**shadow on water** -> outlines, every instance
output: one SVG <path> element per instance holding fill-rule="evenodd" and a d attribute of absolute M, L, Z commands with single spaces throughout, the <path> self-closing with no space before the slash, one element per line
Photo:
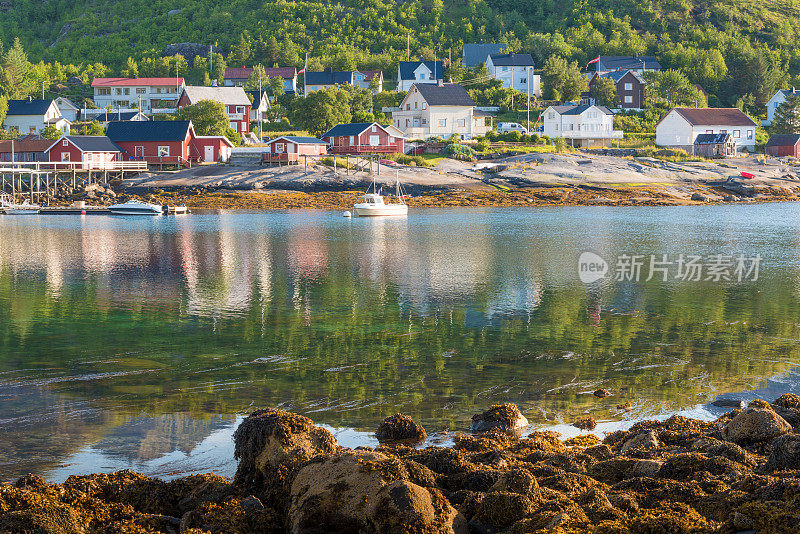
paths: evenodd
<path fill-rule="evenodd" d="M 432 431 L 466 428 L 470 415 L 494 402 L 515 401 L 535 425 L 560 425 L 588 412 L 610 426 L 685 410 L 715 414 L 702 406 L 720 395 L 770 398 L 799 387 L 791 366 L 800 364 L 799 250 L 800 210 L 793 204 L 688 208 L 607 208 L 420 210 L 402 220 L 347 220 L 332 212 L 216 213 L 148 220 L 98 217 L 0 217 L 0 480 L 33 470 L 56 480 L 69 474 L 131 467 L 164 476 L 208 470 L 231 474 L 231 433 L 239 417 L 256 407 L 276 406 L 302 413 L 335 429 L 341 442 L 371 443 L 369 433 L 385 415 L 404 410 Z M 622 255 L 761 255 L 759 280 L 680 280 L 672 276 L 617 282 L 611 277 L 587 287 L 577 277 L 577 257 L 588 249 L 613 262 Z M 616 394 L 600 401 L 589 393 L 601 386 Z M 630 413 L 615 409 L 621 402 L 632 402 Z"/>

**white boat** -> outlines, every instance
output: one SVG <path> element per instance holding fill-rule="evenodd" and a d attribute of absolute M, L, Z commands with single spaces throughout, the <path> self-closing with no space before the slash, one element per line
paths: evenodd
<path fill-rule="evenodd" d="M 396 182 L 396 196 L 399 203 L 386 204 L 383 197 L 377 187 L 373 178 L 372 186 L 365 193 L 361 198 L 362 201 L 353 206 L 353 212 L 359 217 L 382 216 L 398 216 L 407 215 L 409 207 L 405 204 L 401 187 L 398 179 Z M 373 191 L 371 194 L 370 189 Z"/>
<path fill-rule="evenodd" d="M 11 203 L 3 203 L 0 208 L 6 215 L 27 215 L 38 214 L 41 207 L 36 204 L 29 203 L 29 201 L 25 201 L 21 204 Z"/>
<path fill-rule="evenodd" d="M 117 215 L 150 215 L 150 216 L 163 214 L 163 207 L 159 205 L 147 203 L 135 200 L 130 200 L 124 203 L 112 205 L 108 208 L 111 213 Z"/>

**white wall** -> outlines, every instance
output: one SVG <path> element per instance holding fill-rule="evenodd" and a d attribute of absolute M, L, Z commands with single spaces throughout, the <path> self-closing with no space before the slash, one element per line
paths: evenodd
<path fill-rule="evenodd" d="M 656 145 L 666 147 L 682 146 L 687 147 L 693 145 L 697 136 L 704 133 L 720 133 L 725 132 L 731 134 L 738 150 L 745 149 L 752 152 L 755 147 L 755 126 L 705 125 L 692 125 L 673 109 L 656 128 Z"/>

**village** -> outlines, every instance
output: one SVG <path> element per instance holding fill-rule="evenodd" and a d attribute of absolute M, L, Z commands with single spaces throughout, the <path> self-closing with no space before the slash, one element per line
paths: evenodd
<path fill-rule="evenodd" d="M 96 77 L 91 80 L 92 97 L 78 103 L 52 89 L 51 97 L 8 100 L 0 143 L 1 188 L 5 194 L 34 196 L 43 201 L 37 173 L 65 171 L 85 174 L 84 185 L 107 181 L 110 172 L 139 178 L 117 183 L 139 190 L 189 187 L 320 191 L 358 189 L 370 179 L 407 181 L 412 193 L 481 190 L 509 192 L 518 187 L 607 186 L 609 182 L 623 185 L 670 186 L 673 196 L 682 200 L 723 198 L 702 187 L 734 182 L 733 192 L 745 181 L 780 189 L 780 197 L 792 196 L 796 158 L 800 157 L 800 134 L 791 127 L 800 108 L 800 89 L 781 89 L 768 101 L 763 120 L 735 108 L 708 107 L 701 87 L 689 87 L 694 106 L 675 105 L 659 96 L 672 71 L 664 71 L 656 57 L 598 56 L 585 66 L 578 82 L 582 87 L 577 100 L 544 100 L 543 70 L 529 53 L 508 53 L 504 44 L 463 44 L 463 55 L 454 66 L 452 58 L 398 62 L 397 70 L 311 71 L 306 67 L 226 67 L 223 79 L 203 86 L 188 85 L 179 72 L 173 77 Z M 512 102 L 476 102 L 469 92 L 477 83 L 492 84 Z M 335 107 L 342 97 L 354 99 L 369 95 L 370 109 L 346 114 L 346 123 Z M 302 124 L 291 123 L 284 103 L 288 97 L 305 110 Z M 627 127 L 658 112 L 650 131 Z M 453 68 L 473 74 L 459 83 L 451 81 Z M 572 156 L 569 166 L 556 163 Z"/>

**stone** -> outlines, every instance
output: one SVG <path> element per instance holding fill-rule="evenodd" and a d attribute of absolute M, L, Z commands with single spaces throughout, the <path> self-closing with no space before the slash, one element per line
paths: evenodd
<path fill-rule="evenodd" d="M 740 409 L 745 407 L 745 403 L 741 400 L 722 398 L 711 402 L 711 405 L 715 407 Z"/>
<path fill-rule="evenodd" d="M 489 525 L 498 529 L 507 527 L 520 520 L 527 515 L 532 512 L 534 503 L 529 497 L 511 492 L 495 491 L 487 494 L 480 503 L 477 508 L 476 519 L 482 523 Z"/>
<path fill-rule="evenodd" d="M 788 434 L 779 437 L 772 442 L 771 452 L 764 469 L 769 472 L 784 469 L 800 469 L 800 435 L 796 434 Z"/>
<path fill-rule="evenodd" d="M 657 460 L 639 459 L 632 464 L 630 471 L 630 475 L 633 477 L 655 477 L 662 468 L 663 462 Z"/>
<path fill-rule="evenodd" d="M 518 435 L 528 426 L 528 421 L 521 413 L 515 404 L 506 403 L 508 404 L 494 405 L 484 412 L 473 416 L 470 430 L 474 432 L 486 432 L 493 429 L 497 429 L 506 433 Z"/>
<path fill-rule="evenodd" d="M 582 430 L 586 430 L 590 431 L 596 428 L 597 424 L 596 420 L 592 417 L 584 417 L 576 419 L 573 426 Z"/>
<path fill-rule="evenodd" d="M 598 398 L 603 398 L 607 397 L 612 396 L 612 393 L 605 389 L 599 389 L 595 391 L 594 390 L 593 395 Z"/>
<path fill-rule="evenodd" d="M 700 193 L 696 192 L 692 194 L 691 199 L 693 201 L 706 202 L 708 201 L 708 197 Z"/>
<path fill-rule="evenodd" d="M 751 407 L 749 407 L 731 419 L 722 429 L 722 438 L 740 445 L 774 440 L 777 437 L 792 431 L 792 426 L 770 408 L 753 407 L 751 402 Z"/>
<path fill-rule="evenodd" d="M 659 442 L 655 433 L 653 430 L 649 430 L 636 435 L 624 442 L 621 448 L 621 453 L 624 453 L 629 450 L 634 448 L 649 449 L 654 449 L 659 447 Z"/>
<path fill-rule="evenodd" d="M 404 442 L 418 442 L 426 439 L 427 435 L 424 428 L 410 417 L 400 413 L 398 413 L 386 418 L 379 426 L 375 434 L 379 442 L 406 441 Z"/>

